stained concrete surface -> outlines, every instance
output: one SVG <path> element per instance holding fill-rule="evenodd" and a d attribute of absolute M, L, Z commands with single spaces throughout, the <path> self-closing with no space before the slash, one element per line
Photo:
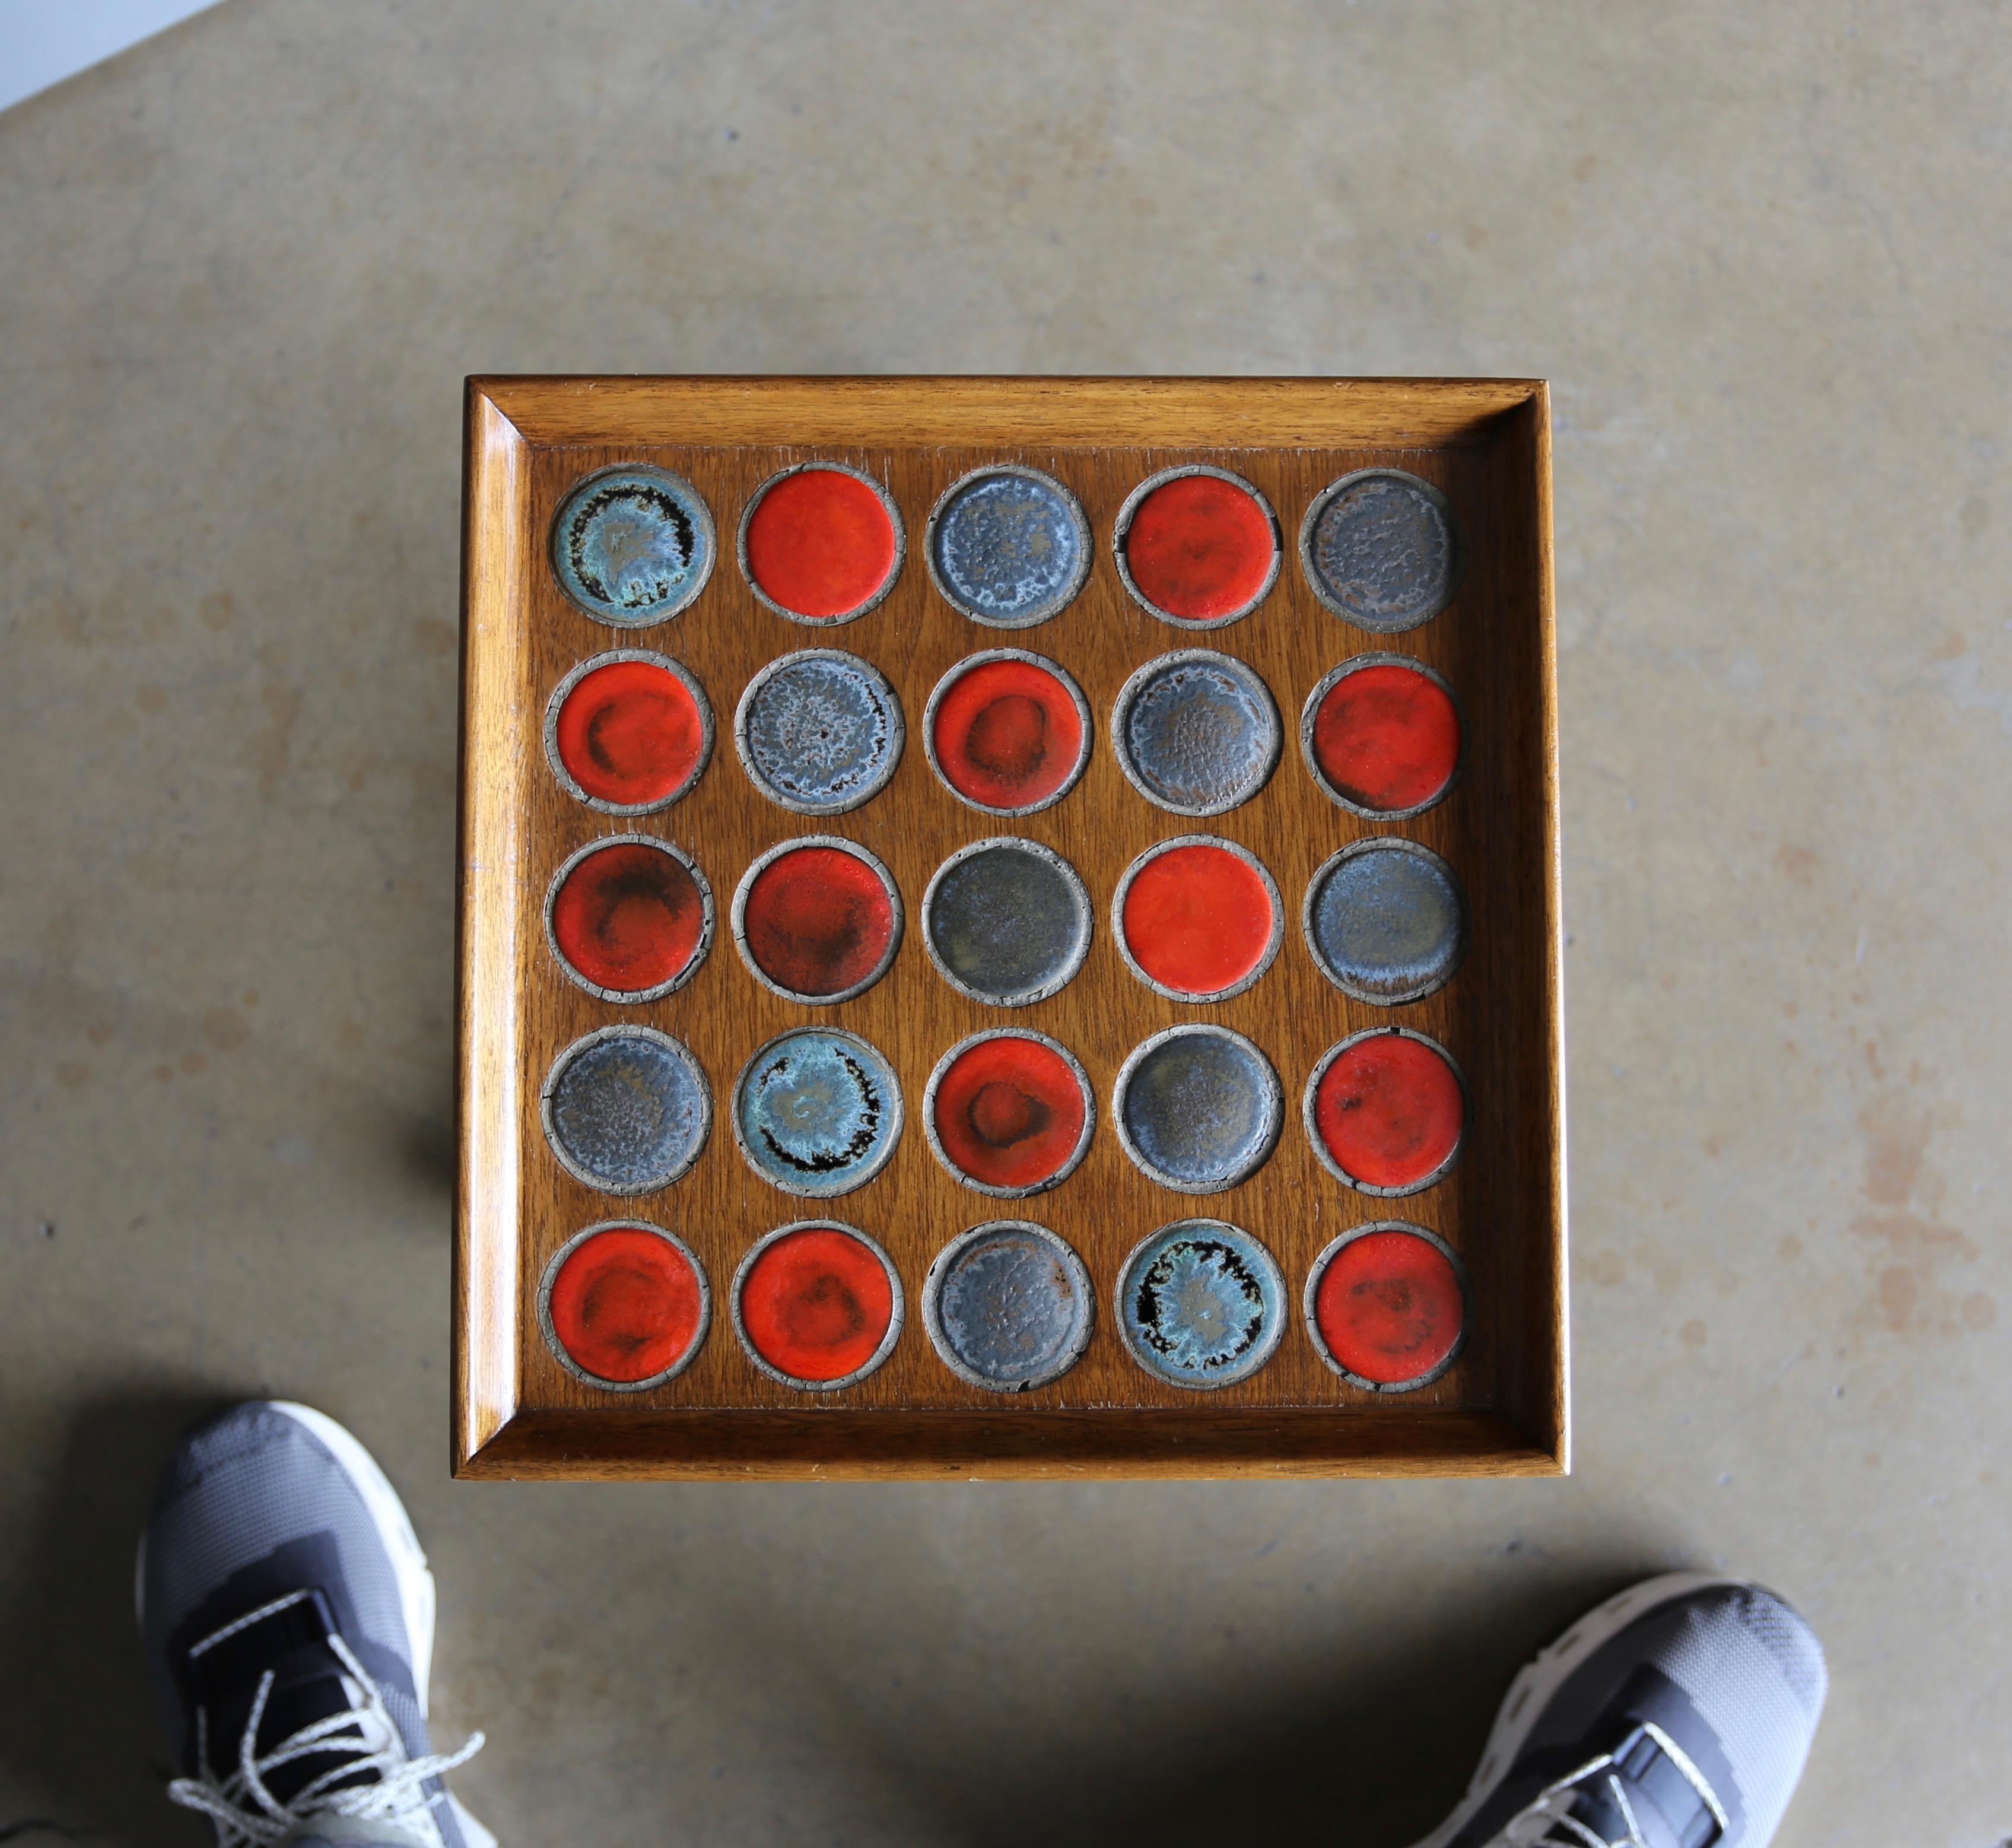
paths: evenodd
<path fill-rule="evenodd" d="M 114 1844 L 201 1839 L 165 1808 L 125 1601 L 144 1479 L 194 1410 L 254 1391 L 309 1399 L 362 1433 L 408 1497 L 443 1582 L 440 1731 L 491 1736 L 458 1786 L 508 1843 L 1407 1843 L 1456 1797 L 1507 1675 L 1582 1604 L 1653 1568 L 1722 1562 L 1780 1586 L 1828 1644 L 1835 1692 L 1784 1843 L 1985 1847 L 2012 1831 L 2008 1600 L 2007 840 L 2012 838 L 2010 33 L 2002 5 L 1041 3 L 486 5 L 237 0 L 0 120 L 0 590 L 5 600 L 0 1282 L 5 1300 L 0 1826 L 41 1818 Z M 691 1487 L 455 1486 L 445 1476 L 454 676 L 460 378 L 504 369 L 1537 373 L 1555 381 L 1571 1059 L 1578 1473 L 1563 1483 Z"/>

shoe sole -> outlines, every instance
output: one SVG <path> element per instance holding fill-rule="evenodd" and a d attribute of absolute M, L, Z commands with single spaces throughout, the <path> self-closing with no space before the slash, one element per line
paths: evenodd
<path fill-rule="evenodd" d="M 421 1715 L 427 1714 L 437 1606 L 436 1586 L 408 1512 L 375 1458 L 355 1436 L 327 1415 L 297 1402 L 271 1400 L 266 1406 L 299 1424 L 327 1450 L 359 1493 L 391 1563 L 406 1627 L 416 1694 Z M 496 1838 L 450 1793 L 448 1801 L 470 1848 L 497 1848 Z M 144 1534 L 136 1566 L 136 1607 L 140 1606 L 144 1578 L 145 1544 Z"/>
<path fill-rule="evenodd" d="M 1668 1574 L 1640 1582 L 1586 1613 L 1519 1671 L 1501 1704 L 1478 1766 L 1460 1806 L 1431 1835 L 1414 1844 L 1412 1848 L 1447 1848 L 1514 1765 L 1537 1718 L 1555 1693 L 1589 1654 L 1625 1628 L 1659 1606 L 1699 1591 L 1725 1586 L 1743 1586 L 1750 1582 L 1726 1575 L 1695 1571 Z"/>

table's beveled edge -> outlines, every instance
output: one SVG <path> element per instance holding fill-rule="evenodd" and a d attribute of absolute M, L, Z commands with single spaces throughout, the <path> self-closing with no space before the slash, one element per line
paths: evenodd
<path fill-rule="evenodd" d="M 456 969 L 456 1186 L 453 1290 L 453 1458 L 458 1468 L 506 1426 L 519 1404 L 515 1331 L 519 1174 L 515 904 L 483 901 L 485 887 L 514 876 L 523 743 L 493 736 L 514 718 L 520 702 L 508 683 L 524 672 L 525 644 L 519 616 L 525 601 L 524 508 L 529 490 L 526 441 L 491 398 L 472 388 L 468 392 L 465 457 Z"/>
<path fill-rule="evenodd" d="M 1546 1105 L 1550 1128 L 1550 1325 L 1554 1332 L 1550 1403 L 1539 1440 L 1556 1455 L 1560 1474 L 1571 1473 L 1571 1436 L 1568 1186 L 1560 731 L 1551 412 L 1549 383 L 1539 381 L 1526 411 L 1536 542 L 1540 658 L 1543 820 L 1546 833 L 1545 929 L 1548 1095 Z"/>
<path fill-rule="evenodd" d="M 1500 423 L 1541 394 L 1544 382 L 1532 379 L 1026 377 L 978 376 L 476 376 L 468 388 L 495 406 L 530 443 L 540 446 L 633 442 L 754 443 L 854 444 L 1027 441 L 1066 446 L 1441 446 L 1489 441 Z"/>
<path fill-rule="evenodd" d="M 1229 1479 L 1563 1475 L 1564 1460 L 1500 1413 L 1429 1411 L 1388 1407 L 1336 1418 L 1324 1412 L 1150 1413 L 1121 1432 L 1099 1430 L 1102 1413 L 1028 1411 L 1005 1420 L 994 1414 L 936 1411 L 876 1415 L 870 1422 L 812 1410 L 776 1412 L 523 1411 L 475 1453 L 457 1461 L 456 1476 L 479 1480 L 947 1480 Z"/>

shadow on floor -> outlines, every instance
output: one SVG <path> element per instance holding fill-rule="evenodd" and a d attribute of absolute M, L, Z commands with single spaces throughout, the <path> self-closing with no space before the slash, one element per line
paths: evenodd
<path fill-rule="evenodd" d="M 994 1785 L 974 1803 L 972 1786 L 935 1792 L 947 1837 L 981 1848 L 1017 1848 L 1033 1836 L 1055 1848 L 1198 1848 L 1227 1841 L 1263 1843 L 1266 1848 L 1404 1848 L 1436 1829 L 1464 1794 L 1508 1682 L 1527 1660 L 1586 1609 L 1665 1564 L 1632 1558 L 1546 1577 L 1542 1583 L 1485 1598 L 1474 1593 L 1417 1611 L 1411 1636 L 1377 1652 L 1335 1661 L 1331 1674 L 1301 1684 L 1274 1706 L 1227 1705 L 1198 1686 L 1179 1718 L 1090 1768 L 1079 1763 L 1051 1782 L 1036 1775 Z"/>
<path fill-rule="evenodd" d="M 33 1515 L 33 1537 L 12 1600 L 0 1617 L 0 1755 L 23 1787 L 47 1793 L 34 1815 L 0 1816 L 0 1841 L 197 1841 L 208 1834 L 206 1825 L 178 1822 L 162 1792 L 172 1772 L 146 1689 L 133 1611 L 135 1550 L 159 1471 L 181 1432 L 234 1402 L 231 1398 L 174 1389 L 121 1394 L 91 1403 L 76 1418 L 42 1507 Z"/>
<path fill-rule="evenodd" d="M 456 1179 L 457 1151 L 451 1103 L 440 1115 L 413 1119 L 407 1125 L 398 1151 L 405 1173 L 436 1196 L 451 1200 Z"/>

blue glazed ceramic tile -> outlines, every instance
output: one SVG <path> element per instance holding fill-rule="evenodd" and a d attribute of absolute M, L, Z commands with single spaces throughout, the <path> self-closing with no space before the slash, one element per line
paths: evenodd
<path fill-rule="evenodd" d="M 1087 1343 L 1094 1313 L 1087 1272 L 1069 1247 L 1052 1233 L 1026 1222 L 1001 1222 L 967 1233 L 946 1252 L 931 1277 L 928 1300 L 930 1330 L 944 1357 L 964 1375 L 993 1390 L 1017 1390 L 1052 1379 L 1071 1367 Z"/>
<path fill-rule="evenodd" d="M 976 621 L 1001 627 L 1029 626 L 1053 617 L 1075 597 L 1087 573 L 1090 548 L 1088 526 L 1072 496 L 1049 477 L 1031 471 L 1001 469 L 983 472 L 954 486 L 933 516 L 928 548 L 931 571 L 947 599 Z"/>
<path fill-rule="evenodd" d="M 714 562 L 715 535 L 706 504 L 687 481 L 663 470 L 636 467 L 610 470 L 590 478 L 574 490 L 561 508 L 552 531 L 554 569 L 568 596 L 591 615 L 617 626 L 638 626 L 663 621 L 687 605 L 706 583 Z"/>
<path fill-rule="evenodd" d="M 1200 815 L 1225 812 L 1258 794 L 1271 775 L 1280 754 L 1282 733 L 1277 709 L 1261 678 L 1244 663 L 1210 651 L 1182 651 L 1147 664 L 1120 694 L 1115 739 L 1122 764 L 1135 783 L 1150 800 L 1177 813 Z"/>
<path fill-rule="evenodd" d="M 1129 1258 L 1119 1283 L 1119 1307 L 1124 1333 L 1134 1354 L 1147 1368 L 1179 1386 L 1216 1387 L 1247 1377 L 1268 1360 L 1282 1334 L 1286 1318 L 1285 1286 L 1279 1268 L 1263 1245 L 1249 1234 L 1222 1221 L 1183 1221 L 1160 1229 Z"/>
<path fill-rule="evenodd" d="M 839 651 L 805 651 L 783 658 L 750 681 L 737 715 L 737 746 L 751 777 L 769 798 L 797 813 L 829 815 L 858 807 L 883 788 L 897 767 L 903 747 L 904 728 L 898 698 L 886 679 L 865 660 Z"/>
<path fill-rule="evenodd" d="M 976 998 L 998 1004 L 1023 1004 L 1055 992 L 1074 975 L 1086 951 L 1091 926 L 1090 901 L 1080 881 L 1060 857 L 1033 843 L 1008 839 L 980 843 L 944 863 L 925 900 L 925 935 L 933 955 L 951 983 Z"/>
<path fill-rule="evenodd" d="M 879 1051 L 856 1036 L 834 1030 L 805 1029 L 783 1036 L 765 1045 L 749 1063 L 737 1086 L 733 1117 L 739 1143 L 755 1169 L 783 1190 L 803 1196 L 828 1197 L 850 1191 L 875 1175 L 890 1158 L 900 1133 L 903 1112 L 898 1081 Z"/>
<path fill-rule="evenodd" d="M 1142 1167 L 1168 1186 L 1190 1193 L 1213 1193 L 1236 1184 L 1262 1165 L 1275 1143 L 1281 1123 L 1282 1093 L 1278 1077 L 1264 1054 L 1246 1038 L 1223 1029 L 1197 1026 L 1168 1029 L 1148 1040 L 1126 1061 L 1118 1081 L 1118 1121 L 1126 1145 Z"/>
<path fill-rule="evenodd" d="M 1459 533 L 1450 505 L 1436 488 L 1401 470 L 1371 470 L 1350 476 L 1332 485 L 1310 509 L 1302 538 L 1302 562 L 1311 587 L 1323 604 L 1359 626 L 1382 633 L 1416 627 L 1444 609 L 1457 588 L 1462 562 Z"/>
<path fill-rule="evenodd" d="M 1315 954 L 1337 985 L 1361 998 L 1388 1003 L 1415 999 L 1441 986 L 1453 974 L 1464 948 L 1464 929 L 1461 897 L 1451 874 L 1436 857 L 1403 843 L 1390 841 L 1339 856 L 1316 875 L 1307 911 L 1307 931 Z"/>
<path fill-rule="evenodd" d="M 548 1082 L 544 1100 L 544 1124 L 556 1153 L 578 1179 L 610 1193 L 633 1194 L 663 1187 L 686 1171 L 703 1147 L 710 1126 L 711 1101 L 702 1074 L 689 1052 L 669 1036 L 645 1028 L 616 1028 L 589 1035 L 561 1054 Z"/>

